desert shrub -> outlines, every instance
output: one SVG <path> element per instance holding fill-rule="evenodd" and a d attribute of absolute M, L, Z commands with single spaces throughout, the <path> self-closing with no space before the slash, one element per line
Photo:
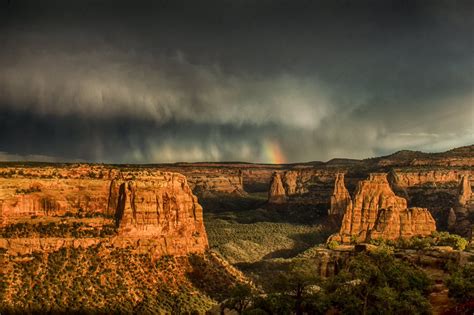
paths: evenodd
<path fill-rule="evenodd" d="M 339 242 L 335 240 L 331 240 L 327 245 L 328 248 L 333 250 L 334 249 L 338 247 L 339 245 L 340 247 L 340 243 Z"/>
<path fill-rule="evenodd" d="M 383 256 L 389 256 L 393 254 L 394 252 L 394 247 L 383 242 L 381 243 L 380 243 L 374 251 L 376 253 Z"/>
<path fill-rule="evenodd" d="M 435 238 L 435 244 L 438 245 L 450 246 L 458 250 L 464 250 L 469 242 L 467 240 L 460 236 L 455 234 L 451 234 L 447 232 L 439 232 L 441 233 L 437 233 L 431 236 Z"/>
<path fill-rule="evenodd" d="M 451 234 L 447 232 L 438 232 L 434 231 L 431 235 L 423 237 L 421 236 L 417 236 L 410 238 L 406 239 L 398 239 L 395 243 L 396 248 L 419 249 L 426 249 L 432 246 L 450 246 L 457 250 L 465 250 L 468 243 L 467 240 L 460 236 L 455 234 Z"/>
<path fill-rule="evenodd" d="M 41 189 L 38 187 L 29 187 L 31 188 L 23 189 L 16 189 L 15 193 L 18 194 L 28 194 L 36 192 L 41 192 Z"/>
<path fill-rule="evenodd" d="M 421 237 L 418 236 L 411 238 L 411 244 L 409 244 L 410 247 L 408 248 L 419 249 L 426 249 L 432 246 L 432 239 L 428 237 Z"/>
<path fill-rule="evenodd" d="M 70 236 L 79 238 L 96 237 L 108 237 L 116 234 L 116 227 L 111 224 L 105 224 L 99 229 L 90 226 L 83 222 L 63 223 L 52 222 L 46 223 L 41 222 L 37 224 L 18 223 L 5 226 L 0 229 L 0 237 L 13 238 L 17 237 L 21 238 L 30 237 L 66 237 Z"/>

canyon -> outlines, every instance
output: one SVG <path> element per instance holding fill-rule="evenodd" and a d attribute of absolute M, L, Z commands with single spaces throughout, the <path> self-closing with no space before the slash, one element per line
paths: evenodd
<path fill-rule="evenodd" d="M 0 292 L 6 305 L 12 305 L 18 295 L 27 306 L 31 299 L 42 299 L 44 305 L 80 304 L 76 292 L 68 292 L 63 300 L 50 292 L 69 290 L 63 286 L 93 290 L 87 294 L 89 307 L 107 312 L 114 303 L 122 310 L 129 310 L 120 298 L 95 300 L 99 291 L 105 288 L 104 295 L 119 291 L 136 305 L 147 303 L 147 292 L 153 292 L 151 296 L 173 300 L 178 292 L 186 292 L 186 299 L 200 298 L 188 305 L 206 310 L 224 297 L 229 288 L 238 283 L 262 280 L 257 274 L 266 272 L 282 259 L 309 258 L 320 277 L 333 277 L 357 251 L 357 245 L 347 245 L 382 240 L 408 239 L 414 236 L 428 236 L 437 231 L 448 231 L 470 238 L 472 234 L 474 205 L 471 182 L 474 178 L 473 163 L 474 145 L 436 154 L 403 151 L 384 157 L 363 160 L 335 159 L 330 161 L 275 165 L 244 163 L 185 163 L 144 165 L 68 164 L 13 162 L 0 163 L 0 257 L 6 264 L 0 275 L 9 284 Z M 433 246 L 423 251 L 397 249 L 396 253 L 401 259 L 436 268 L 450 261 L 460 265 L 467 260 L 459 251 Z M 63 280 L 59 283 L 47 283 L 44 288 L 28 290 L 36 284 L 31 279 L 32 269 L 43 278 L 51 277 Z M 325 248 L 325 242 L 329 235 L 328 246 L 334 239 L 339 245 L 335 248 Z M 153 276 L 146 280 L 140 270 Z M 162 311 L 170 313 L 173 308 L 169 305 Z M 158 289 L 162 285 L 171 291 Z M 81 280 L 89 271 L 92 275 Z M 53 276 L 47 274 L 55 269 Z M 122 292 L 123 287 L 131 288 Z"/>
<path fill-rule="evenodd" d="M 368 177 L 370 173 L 388 173 L 387 179 L 391 188 L 396 195 L 406 199 L 407 207 L 427 208 L 436 220 L 438 229 L 447 230 L 449 216 L 453 227 L 453 221 L 464 222 L 464 228 L 459 231 L 463 236 L 470 233 L 468 226 L 470 206 L 458 202 L 460 180 L 465 177 L 465 187 L 474 177 L 473 164 L 474 146 L 468 146 L 441 153 L 425 153 L 410 151 L 401 151 L 388 156 L 363 160 L 336 159 L 326 162 L 315 162 L 277 165 L 244 163 L 186 163 L 143 165 L 128 165 L 112 166 L 101 164 L 38 164 L 6 163 L 0 164 L 0 224 L 6 225 L 31 216 L 64 216 L 67 212 L 88 215 L 100 213 L 110 217 L 115 213 L 121 185 L 127 180 L 135 180 L 140 195 L 143 188 L 143 198 L 161 201 L 166 194 L 159 192 L 155 197 L 151 191 L 162 190 L 159 186 L 153 188 L 152 182 L 186 181 L 186 188 L 181 188 L 183 195 L 194 194 L 202 202 L 213 198 L 224 199 L 231 195 L 240 198 L 255 193 L 267 193 L 269 204 L 290 207 L 304 206 L 324 216 L 328 214 L 342 216 L 350 206 L 350 196 L 354 196 L 358 183 Z M 140 205 L 147 208 L 153 207 L 151 200 Z M 195 199 L 195 213 L 201 212 Z M 170 174 L 183 174 L 174 179 Z M 200 222 L 202 215 L 197 214 L 196 220 Z M 334 191 L 334 182 L 338 188 Z M 176 187 L 170 190 L 180 191 Z"/>

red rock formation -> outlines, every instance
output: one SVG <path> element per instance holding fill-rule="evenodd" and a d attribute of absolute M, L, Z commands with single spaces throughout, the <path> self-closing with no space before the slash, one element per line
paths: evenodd
<path fill-rule="evenodd" d="M 345 186 L 344 181 L 344 173 L 337 173 L 336 176 L 333 195 L 331 197 L 330 210 L 329 208 L 328 214 L 331 216 L 338 216 L 342 217 L 348 210 L 352 208 L 352 201 L 349 193 Z"/>
<path fill-rule="evenodd" d="M 416 235 L 427 235 L 436 230 L 435 222 L 428 210 L 423 208 L 411 208 L 407 209 L 407 204 L 406 199 L 396 196 L 390 187 L 387 178 L 387 174 L 381 173 L 372 173 L 368 180 L 364 180 L 359 183 L 356 190 L 352 207 L 347 210 L 343 218 L 340 233 L 329 238 L 345 242 L 349 242 L 353 240 L 360 242 L 366 241 L 372 238 L 376 238 L 381 237 L 385 239 L 393 239 L 409 237 Z"/>
<path fill-rule="evenodd" d="M 0 196 L 3 220 L 6 222 L 26 217 L 37 216 L 65 215 L 67 212 L 74 213 L 80 212 L 87 213 L 95 213 L 99 212 L 103 213 L 107 209 L 108 189 L 110 181 L 105 179 L 42 179 L 14 178 L 0 178 Z"/>
<path fill-rule="evenodd" d="M 284 185 L 286 193 L 289 196 L 293 195 L 297 193 L 297 185 L 298 173 L 295 171 L 286 171 L 284 174 L 283 180 L 282 181 Z"/>
<path fill-rule="evenodd" d="M 460 206 L 466 206 L 471 199 L 472 193 L 472 192 L 470 184 L 469 176 L 466 175 L 462 177 L 459 187 L 459 191 L 458 202 Z"/>
<path fill-rule="evenodd" d="M 76 217 L 72 219 L 61 218 L 66 224 L 68 220 L 81 220 L 77 214 L 95 214 L 100 213 L 115 216 L 118 233 L 115 237 L 104 239 L 104 243 L 110 243 L 114 246 L 132 246 L 138 250 L 157 256 L 165 254 L 185 255 L 191 252 L 203 252 L 208 246 L 207 237 L 203 222 L 202 208 L 187 183 L 185 176 L 175 173 L 145 171 L 141 173 L 137 172 L 125 173 L 115 172 L 109 176 L 112 180 L 104 178 L 86 179 L 35 179 L 33 185 L 31 179 L 23 178 L 0 179 L 0 221 L 3 225 L 12 224 L 36 216 L 46 217 L 42 219 L 56 222 L 62 216 L 68 212 Z M 18 247 L 39 244 L 48 244 L 49 248 L 55 248 L 64 242 L 47 238 L 39 240 L 32 238 L 30 242 L 26 239 L 15 243 L 3 240 L 0 244 L 25 244 Z M 110 224 L 111 219 L 103 218 L 104 224 Z"/>
<path fill-rule="evenodd" d="M 274 204 L 281 204 L 286 202 L 287 198 L 285 190 L 279 173 L 275 172 L 273 175 L 270 187 L 268 199 L 268 202 Z"/>
<path fill-rule="evenodd" d="M 471 238 L 473 231 L 473 222 L 470 221 L 470 218 L 474 212 L 474 195 L 472 192 L 469 176 L 466 175 L 461 178 L 458 189 L 458 193 L 457 204 L 454 208 L 455 218 L 456 222 L 454 226 L 454 230 L 457 234 Z"/>
<path fill-rule="evenodd" d="M 390 239 L 407 238 L 415 236 L 424 236 L 429 235 L 436 230 L 436 225 L 435 221 L 427 209 L 414 207 L 412 208 L 398 210 L 392 208 L 380 210 L 376 221 L 373 228 L 369 232 L 368 239 L 376 239 L 380 238 L 385 239 Z"/>
<path fill-rule="evenodd" d="M 207 247 L 207 237 L 203 223 L 202 208 L 198 203 L 196 198 L 192 193 L 184 176 L 176 173 L 165 173 L 161 178 L 157 178 L 153 181 L 128 181 L 121 183 L 118 195 L 116 217 L 120 238 L 139 238 L 143 243 L 143 239 L 152 239 L 160 244 L 160 252 L 171 254 L 185 254 L 191 252 L 203 252 Z"/>
<path fill-rule="evenodd" d="M 188 174 L 187 177 L 189 181 L 190 185 L 194 192 L 199 194 L 220 193 L 235 194 L 240 195 L 244 194 L 242 183 L 242 179 L 240 175 L 236 175 L 224 174 L 221 175 L 217 174 L 209 174 L 205 173 L 203 174 Z"/>
<path fill-rule="evenodd" d="M 457 183 L 461 175 L 466 174 L 466 170 L 448 170 L 450 169 L 442 170 L 411 170 L 397 169 L 393 172 L 396 176 L 396 184 L 403 188 L 426 185 L 434 185 L 441 186 L 446 184 Z"/>

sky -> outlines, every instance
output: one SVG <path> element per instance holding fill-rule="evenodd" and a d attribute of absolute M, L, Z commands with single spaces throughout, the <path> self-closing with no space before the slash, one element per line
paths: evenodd
<path fill-rule="evenodd" d="M 112 163 L 153 163 L 187 161 L 238 161 L 276 163 L 323 161 L 338 157 L 365 158 L 387 154 L 403 149 L 436 152 L 474 143 L 474 1 L 404 0 L 326 0 L 204 0 L 200 1 L 168 0 L 143 1 L 71 0 L 0 0 L 0 160 L 81 161 Z"/>

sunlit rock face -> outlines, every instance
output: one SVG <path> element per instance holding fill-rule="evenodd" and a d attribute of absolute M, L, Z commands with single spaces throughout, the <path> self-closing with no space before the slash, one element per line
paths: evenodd
<path fill-rule="evenodd" d="M 204 252 L 208 246 L 207 236 L 204 226 L 202 209 L 188 184 L 185 176 L 177 173 L 154 171 L 129 171 L 123 172 L 116 170 L 104 171 L 100 177 L 92 166 L 88 171 L 81 166 L 80 172 L 75 168 L 66 173 L 64 167 L 52 171 L 48 168 L 31 170 L 35 175 L 21 173 L 7 178 L 0 178 L 0 223 L 4 228 L 17 223 L 34 225 L 51 223 L 72 226 L 79 224 L 84 225 L 80 229 L 100 230 L 105 226 L 109 228 L 115 225 L 116 233 L 103 238 L 87 236 L 88 241 L 80 237 L 75 238 L 69 235 L 44 236 L 33 235 L 20 240 L 2 239 L 0 245 L 6 245 L 9 251 L 41 250 L 56 249 L 64 244 L 73 244 L 84 247 L 103 242 L 120 247 L 131 246 L 140 252 L 149 253 L 155 256 L 168 255 L 185 255 L 189 253 Z"/>
<path fill-rule="evenodd" d="M 174 173 L 165 173 L 151 181 L 141 181 L 137 180 L 125 181 L 120 184 L 119 192 L 117 197 L 115 217 L 118 228 L 118 238 L 125 239 L 141 239 L 143 244 L 143 239 L 153 240 L 160 250 L 166 253 L 183 255 L 190 252 L 203 252 L 208 246 L 206 233 L 203 222 L 202 209 L 188 185 L 184 176 Z"/>
<path fill-rule="evenodd" d="M 371 173 L 368 180 L 359 181 L 352 203 L 352 207 L 348 207 L 344 215 L 341 226 L 340 232 L 329 239 L 337 240 L 346 243 L 353 241 L 362 242 L 377 238 L 391 239 L 406 238 L 418 235 L 428 235 L 436 230 L 436 226 L 435 221 L 428 210 L 424 208 L 407 208 L 407 201 L 403 198 L 396 196 L 389 185 L 386 173 Z"/>
<path fill-rule="evenodd" d="M 110 181 L 107 179 L 96 179 L 86 178 L 82 179 L 74 178 L 28 178 L 21 177 L 17 178 L 0 178 L 0 211 L 4 225 L 22 218 L 29 218 L 32 216 L 63 216 L 67 214 L 88 213 L 104 213 L 107 208 Z"/>
<path fill-rule="evenodd" d="M 272 204 L 281 204 L 286 202 L 287 198 L 284 186 L 279 173 L 276 171 L 273 175 L 271 182 L 268 199 L 268 202 Z"/>

